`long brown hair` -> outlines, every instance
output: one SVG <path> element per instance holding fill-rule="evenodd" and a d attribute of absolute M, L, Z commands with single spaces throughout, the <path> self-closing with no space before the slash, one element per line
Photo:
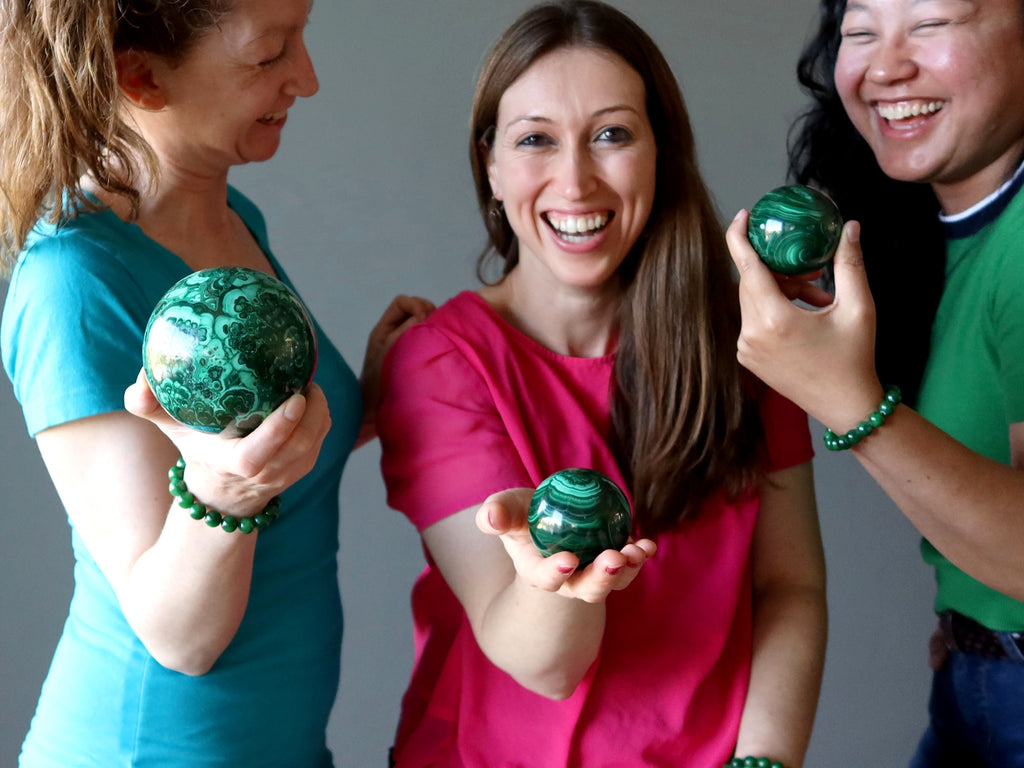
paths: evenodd
<path fill-rule="evenodd" d="M 680 90 L 667 62 L 648 35 L 620 11 L 595 0 L 567 0 L 538 5 L 517 19 L 492 48 L 479 78 L 472 108 L 470 154 L 480 210 L 490 239 L 477 264 L 482 281 L 486 265 L 494 255 L 503 260 L 503 275 L 518 264 L 518 244 L 514 233 L 495 203 L 486 173 L 501 96 L 540 56 L 564 47 L 588 47 L 613 52 L 639 73 L 645 84 L 647 110 L 657 144 L 656 197 L 646 228 L 620 269 L 625 292 L 620 312 L 620 332 L 612 397 L 612 438 L 620 465 L 630 482 L 637 519 L 647 533 L 669 529 L 696 513 L 702 499 L 721 488 L 734 497 L 750 488 L 758 472 L 760 426 L 745 375 L 735 359 L 740 312 L 722 227 L 697 165 L 694 138 Z"/>
<path fill-rule="evenodd" d="M 55 224 L 62 216 L 93 207 L 79 187 L 79 178 L 88 173 L 104 190 L 128 199 L 132 216 L 137 214 L 140 194 L 135 185 L 142 169 L 155 177 L 155 161 L 148 146 L 123 116 L 115 62 L 115 52 L 130 49 L 155 53 L 174 63 L 180 61 L 203 32 L 209 29 L 229 9 L 231 0 L 0 0 L 0 155 L 0 277 L 8 274 L 34 224 L 44 215 Z"/>

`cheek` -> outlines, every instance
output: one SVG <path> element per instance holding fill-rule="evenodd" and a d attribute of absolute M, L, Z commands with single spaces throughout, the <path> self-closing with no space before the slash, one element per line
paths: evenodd
<path fill-rule="evenodd" d="M 836 89 L 845 108 L 849 111 L 851 104 L 856 100 L 858 86 L 862 79 L 862 73 L 866 71 L 866 64 L 853 54 L 844 54 L 841 48 L 833 73 Z"/>

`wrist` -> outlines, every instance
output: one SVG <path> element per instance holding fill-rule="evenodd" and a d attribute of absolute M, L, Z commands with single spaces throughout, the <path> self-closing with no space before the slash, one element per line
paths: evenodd
<path fill-rule="evenodd" d="M 273 497 L 267 504 L 251 515 L 227 514 L 207 506 L 190 491 L 184 479 L 185 463 L 181 458 L 168 471 L 169 484 L 168 489 L 177 505 L 185 509 L 194 520 L 202 521 L 211 528 L 218 527 L 229 533 L 238 531 L 244 534 L 265 530 L 278 516 L 281 503 L 280 495 Z"/>
<path fill-rule="evenodd" d="M 826 448 L 831 451 L 837 451 L 849 449 L 857 445 L 863 440 L 867 438 L 883 425 L 901 401 L 902 397 L 899 387 L 894 385 L 887 388 L 884 395 L 879 401 L 874 410 L 867 412 L 863 420 L 843 431 L 836 431 L 831 428 L 826 429 L 823 438 Z"/>

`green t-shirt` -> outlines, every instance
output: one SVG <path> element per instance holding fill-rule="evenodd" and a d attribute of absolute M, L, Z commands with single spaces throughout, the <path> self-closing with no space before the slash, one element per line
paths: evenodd
<path fill-rule="evenodd" d="M 947 234 L 947 261 L 945 285 L 932 333 L 932 346 L 917 408 L 923 416 L 974 451 L 1008 466 L 1010 462 L 1009 425 L 1024 420 L 1024 191 L 1024 167 L 1007 187 L 964 217 L 945 222 Z M 935 606 L 937 611 L 955 610 L 997 631 L 1024 631 L 1024 604 L 984 585 L 961 571 L 925 540 L 921 542 L 924 560 L 935 567 L 938 590 Z M 1021 509 L 1006 512 L 1021 515 Z"/>

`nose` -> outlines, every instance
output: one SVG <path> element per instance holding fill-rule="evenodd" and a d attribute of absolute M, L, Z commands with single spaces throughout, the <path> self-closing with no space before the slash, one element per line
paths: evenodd
<path fill-rule="evenodd" d="M 909 79 L 917 73 L 918 68 L 913 56 L 912 48 L 904 37 L 889 36 L 881 39 L 879 43 L 874 49 L 868 63 L 867 78 L 873 82 L 880 84 L 889 84 Z"/>
<path fill-rule="evenodd" d="M 293 77 L 290 82 L 290 89 L 296 96 L 305 97 L 313 96 L 319 89 L 319 83 L 312 60 L 306 47 L 303 42 L 295 57 L 295 69 Z"/>
<path fill-rule="evenodd" d="M 595 185 L 595 176 L 594 159 L 589 151 L 588 147 L 575 145 L 566 147 L 560 154 L 556 174 L 556 185 L 560 194 L 567 200 L 578 200 L 583 198 L 592 191 Z"/>

